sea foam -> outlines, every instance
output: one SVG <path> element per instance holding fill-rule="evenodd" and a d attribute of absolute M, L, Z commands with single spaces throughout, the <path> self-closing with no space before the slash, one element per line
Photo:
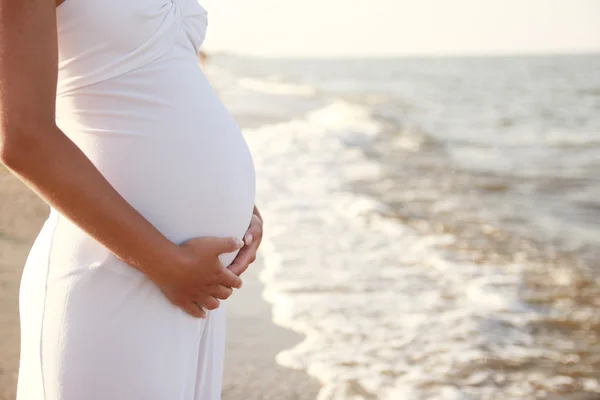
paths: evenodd
<path fill-rule="evenodd" d="M 264 298 L 273 304 L 273 321 L 306 336 L 303 342 L 278 354 L 277 362 L 286 367 L 303 369 L 324 383 L 318 400 L 333 399 L 522 399 L 537 395 L 552 383 L 532 372 L 511 370 L 509 365 L 530 360 L 560 361 L 562 355 L 535 344 L 528 323 L 543 318 L 538 310 L 520 300 L 523 269 L 521 265 L 484 265 L 457 260 L 447 248 L 457 239 L 450 234 L 424 235 L 390 217 L 388 208 L 373 198 L 351 192 L 348 183 L 358 179 L 377 180 L 381 167 L 364 156 L 361 146 L 380 135 L 381 127 L 371 118 L 368 108 L 337 100 L 323 108 L 291 121 L 247 130 L 246 136 L 254 157 L 258 176 L 258 202 L 265 219 L 265 235 L 262 249 L 266 263 L 260 279 L 265 283 Z"/>

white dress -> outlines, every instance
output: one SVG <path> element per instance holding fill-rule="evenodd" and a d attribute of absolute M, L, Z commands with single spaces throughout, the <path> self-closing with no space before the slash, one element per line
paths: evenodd
<path fill-rule="evenodd" d="M 68 0 L 57 8 L 59 48 L 59 74 L 56 103 L 57 125 L 77 144 L 121 195 L 171 240 L 176 243 L 199 236 L 243 236 L 251 219 L 255 193 L 255 177 L 251 154 L 237 126 L 218 99 L 198 66 L 197 53 L 206 31 L 206 11 L 193 0 Z M 23 274 L 20 293 L 21 353 L 17 400 L 212 400 L 220 397 L 225 332 L 224 307 L 209 312 L 206 320 L 195 319 L 171 304 L 143 274 L 122 262 L 53 208 L 29 254 Z M 220 258 L 227 265 L 235 258 L 233 252 Z"/>

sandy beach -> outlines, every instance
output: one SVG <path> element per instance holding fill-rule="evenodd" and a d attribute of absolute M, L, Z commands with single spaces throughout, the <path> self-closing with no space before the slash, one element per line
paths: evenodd
<path fill-rule="evenodd" d="M 244 276 L 244 288 L 228 301 L 228 328 L 226 365 L 224 374 L 223 399 L 228 400 L 278 399 L 303 400 L 315 399 L 319 384 L 301 372 L 281 368 L 273 361 L 277 352 L 299 341 L 301 337 L 272 324 L 270 307 L 261 297 L 262 286 L 257 277 L 262 264 L 258 260 Z M 48 213 L 48 206 L 30 190 L 0 165 L 0 400 L 14 400 L 19 353 L 18 290 L 22 268 L 32 243 Z"/>

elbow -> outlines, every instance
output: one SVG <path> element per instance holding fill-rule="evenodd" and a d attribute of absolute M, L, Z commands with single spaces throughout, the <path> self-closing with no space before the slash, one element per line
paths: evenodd
<path fill-rule="evenodd" d="M 36 150 L 42 145 L 40 136 L 30 124 L 25 124 L 17 126 L 2 126 L 0 129 L 0 162 L 10 169 L 16 170 L 20 169 L 30 161 Z"/>
<path fill-rule="evenodd" d="M 0 162 L 10 168 L 17 163 L 22 156 L 19 155 L 23 152 L 19 132 L 19 130 L 11 126 L 12 127 L 2 127 L 0 134 Z"/>
<path fill-rule="evenodd" d="M 14 147 L 13 138 L 15 136 L 14 129 L 5 127 L 3 126 L 0 130 L 0 162 L 8 167 L 13 163 L 15 156 L 15 151 Z"/>

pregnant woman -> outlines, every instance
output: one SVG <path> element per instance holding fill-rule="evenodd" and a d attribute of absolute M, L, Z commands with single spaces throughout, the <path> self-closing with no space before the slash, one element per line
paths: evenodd
<path fill-rule="evenodd" d="M 20 290 L 21 356 L 18 384 L 18 400 L 205 400 L 220 399 L 225 330 L 223 303 L 241 283 L 240 275 L 254 259 L 262 233 L 262 219 L 254 205 L 255 179 L 252 159 L 242 135 L 198 67 L 197 55 L 207 27 L 206 11 L 193 0 L 68 0 L 58 5 L 51 0 L 0 0 L 0 160 L 50 205 L 50 213 L 31 250 L 25 266 Z"/>

